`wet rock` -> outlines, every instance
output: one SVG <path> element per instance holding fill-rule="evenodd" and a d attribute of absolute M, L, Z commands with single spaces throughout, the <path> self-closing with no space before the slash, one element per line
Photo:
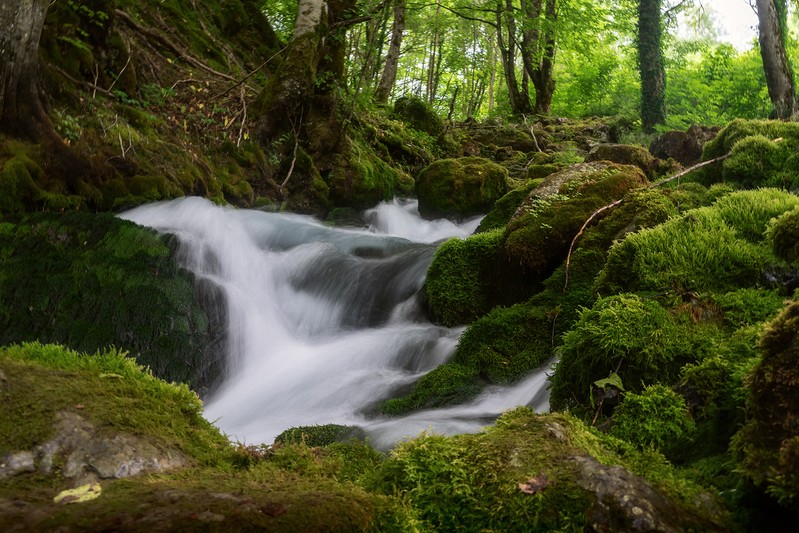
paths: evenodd
<path fill-rule="evenodd" d="M 24 473 L 35 472 L 34 454 L 29 451 L 21 451 L 14 453 L 8 453 L 0 458 L 0 479 L 4 479 L 19 474 Z"/>

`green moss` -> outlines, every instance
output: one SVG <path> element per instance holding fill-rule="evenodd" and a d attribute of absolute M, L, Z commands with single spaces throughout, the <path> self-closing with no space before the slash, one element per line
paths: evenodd
<path fill-rule="evenodd" d="M 428 270 L 425 284 L 429 310 L 435 319 L 448 326 L 467 323 L 484 314 L 499 303 L 512 285 L 513 277 L 509 268 L 501 268 L 503 263 L 500 252 L 502 237 L 502 230 L 496 230 L 491 232 L 474 235 L 466 239 L 450 239 L 440 246 Z M 495 290 L 499 284 L 505 285 L 505 290 Z"/>
<path fill-rule="evenodd" d="M 727 291 L 742 287 L 754 287 L 760 283 L 762 273 L 767 266 L 778 261 L 764 241 L 764 233 L 771 219 L 799 205 L 799 197 L 772 188 L 755 191 L 743 191 L 724 196 L 712 206 L 690 211 L 680 218 L 671 220 L 658 227 L 630 235 L 611 249 L 606 267 L 597 280 L 597 291 L 606 294 L 626 290 L 660 291 L 674 288 L 678 291 Z"/>
<path fill-rule="evenodd" d="M 275 439 L 275 443 L 284 444 L 295 444 L 304 443 L 310 447 L 314 447 L 318 446 L 322 447 L 327 446 L 336 442 L 343 442 L 351 440 L 363 440 L 366 434 L 357 426 L 346 426 L 335 424 L 327 424 L 323 425 L 305 426 L 289 428 L 278 435 Z"/>
<path fill-rule="evenodd" d="M 641 448 L 654 447 L 670 458 L 685 454 L 687 449 L 692 443 L 696 427 L 683 397 L 666 386 L 660 385 L 652 385 L 646 387 L 640 394 L 632 393 L 626 394 L 622 402 L 613 413 L 609 433 Z"/>
<path fill-rule="evenodd" d="M 483 385 L 478 378 L 476 369 L 453 363 L 446 363 L 437 367 L 426 374 L 416 382 L 410 392 L 404 396 L 387 400 L 381 403 L 377 408 L 381 413 L 392 415 L 401 415 L 418 410 L 465 402 L 478 394 Z"/>
<path fill-rule="evenodd" d="M 486 159 L 474 157 L 453 159 L 441 159 L 433 163 L 421 172 L 416 181 L 416 191 L 419 201 L 419 209 L 423 216 L 440 216 L 463 217 L 476 215 L 488 211 L 494 202 L 504 195 L 507 189 L 507 171 L 502 167 Z"/>
<path fill-rule="evenodd" d="M 410 96 L 404 96 L 395 100 L 394 107 L 394 115 L 402 121 L 415 129 L 426 133 L 432 136 L 437 136 L 441 134 L 444 129 L 443 121 L 435 113 L 429 105 L 420 99 Z"/>
<path fill-rule="evenodd" d="M 0 291 L 4 296 L 0 305 L 0 343 L 36 340 L 64 343 L 74 349 L 92 352 L 109 345 L 115 345 L 133 354 L 141 364 L 149 366 L 156 375 L 169 380 L 187 382 L 201 390 L 213 384 L 220 374 L 221 325 L 210 321 L 195 295 L 191 278 L 173 262 L 167 240 L 154 232 L 108 215 L 71 213 L 60 215 L 31 215 L 0 237 Z"/>
<path fill-rule="evenodd" d="M 563 345 L 558 349 L 559 361 L 551 381 L 551 403 L 553 407 L 580 406 L 587 409 L 592 382 L 608 377 L 613 371 L 620 376 L 626 390 L 636 392 L 643 390 L 644 386 L 657 383 L 674 384 L 684 364 L 702 359 L 713 347 L 712 340 L 717 333 L 714 327 L 694 328 L 679 322 L 665 309 L 655 301 L 632 294 L 618 294 L 613 296 L 599 299 L 591 308 L 582 311 L 577 322 L 563 337 Z"/>
<path fill-rule="evenodd" d="M 772 319 L 784 305 L 784 298 L 775 290 L 768 290 L 749 288 L 744 288 L 729 292 L 714 295 L 713 299 L 722 314 L 725 323 L 736 329 L 746 326 L 749 326 Z"/>
<path fill-rule="evenodd" d="M 635 145 L 619 144 L 598 144 L 591 149 L 585 161 L 598 161 L 605 160 L 620 164 L 636 166 L 651 177 L 654 173 L 656 158 L 644 147 Z"/>
<path fill-rule="evenodd" d="M 505 227 L 513 216 L 518 208 L 529 195 L 531 191 L 540 185 L 542 180 L 535 179 L 529 181 L 526 185 L 516 188 L 510 191 L 496 201 L 489 212 L 480 223 L 477 232 L 484 232 Z"/>
<path fill-rule="evenodd" d="M 748 423 L 735 437 L 734 447 L 741 459 L 740 465 L 745 475 L 783 505 L 799 511 L 799 431 L 799 377 L 797 373 L 799 354 L 799 301 L 791 301 L 775 319 L 770 322 L 761 340 L 762 359 L 754 369 L 748 384 L 750 394 L 747 413 Z"/>
<path fill-rule="evenodd" d="M 732 153 L 720 169 L 716 166 L 699 172 L 695 178 L 706 184 L 722 180 L 740 187 L 752 188 L 759 187 L 780 187 L 792 190 L 799 188 L 797 177 L 799 162 L 795 155 L 799 142 L 799 125 L 790 122 L 755 120 L 735 120 L 719 132 L 718 136 L 704 145 L 703 160 L 711 159 L 728 153 Z"/>
<path fill-rule="evenodd" d="M 767 232 L 767 236 L 776 255 L 787 262 L 799 265 L 799 207 L 796 207 L 792 210 L 786 212 L 770 223 Z"/>

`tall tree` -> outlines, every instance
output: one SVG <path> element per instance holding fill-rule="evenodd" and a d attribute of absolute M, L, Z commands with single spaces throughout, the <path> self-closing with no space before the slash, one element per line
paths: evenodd
<path fill-rule="evenodd" d="M 662 6 L 662 0 L 639 0 L 638 9 L 638 28 L 637 37 L 638 57 L 641 82 L 641 115 L 643 131 L 652 132 L 657 124 L 664 124 L 666 117 L 665 95 L 666 79 L 662 48 L 663 23 L 661 10 Z"/>
<path fill-rule="evenodd" d="M 786 52 L 785 43 L 787 4 L 786 0 L 757 0 L 757 7 L 759 26 L 759 42 L 769 96 L 773 104 L 776 118 L 787 120 L 796 115 L 799 110 L 792 70 Z"/>
<path fill-rule="evenodd" d="M 526 90 L 524 90 L 524 86 L 520 87 L 516 73 L 517 30 L 513 4 L 513 0 L 506 0 L 504 4 L 499 0 L 496 6 L 497 36 L 497 43 L 501 57 L 510 107 L 513 114 L 518 115 L 530 114 L 533 110 Z M 502 31 L 503 27 L 507 29 L 506 40 Z"/>
<path fill-rule="evenodd" d="M 27 137 L 36 140 L 57 139 L 57 135 L 44 107 L 40 84 L 39 43 L 46 13 L 50 3 L 48 0 L 3 0 L 0 4 L 0 62 L 0 130 L 15 135 Z"/>
<path fill-rule="evenodd" d="M 395 0 L 394 4 L 393 13 L 392 35 L 381 79 L 375 94 L 375 101 L 382 103 L 386 103 L 395 85 L 403 35 L 405 27 L 405 0 Z"/>
<path fill-rule="evenodd" d="M 557 19 L 556 0 L 521 0 L 521 7 L 524 14 L 524 19 L 522 37 L 522 58 L 527 75 L 534 85 L 536 94 L 534 112 L 538 114 L 549 114 L 555 87 L 553 71 L 556 48 L 555 43 L 555 26 Z"/>

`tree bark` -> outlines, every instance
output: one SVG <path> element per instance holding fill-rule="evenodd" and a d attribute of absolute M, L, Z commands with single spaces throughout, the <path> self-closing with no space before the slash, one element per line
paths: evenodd
<path fill-rule="evenodd" d="M 393 12 L 394 18 L 392 28 L 392 36 L 381 79 L 375 94 L 375 100 L 380 103 L 386 103 L 393 89 L 396 80 L 397 70 L 405 24 L 405 0 L 395 0 Z"/>
<path fill-rule="evenodd" d="M 501 57 L 511 111 L 515 115 L 531 114 L 532 110 L 529 99 L 519 87 L 515 71 L 516 27 L 512 0 L 507 0 L 504 8 L 500 0 L 497 4 L 496 12 L 497 24 L 497 42 Z M 502 34 L 503 17 L 508 31 L 508 41 L 506 44 Z"/>
<path fill-rule="evenodd" d="M 656 124 L 664 124 L 666 116 L 665 95 L 666 76 L 662 52 L 662 18 L 661 14 L 662 0 L 639 0 L 638 11 L 638 54 L 641 83 L 641 111 L 642 127 L 645 132 L 653 132 Z"/>
<path fill-rule="evenodd" d="M 554 27 L 557 20 L 556 0 L 546 0 L 546 6 L 542 0 L 522 0 L 521 6 L 525 16 L 524 30 L 522 36 L 522 53 L 523 63 L 527 73 L 534 86 L 536 94 L 534 112 L 538 114 L 549 114 L 556 83 L 552 75 L 556 50 Z M 545 14 L 542 18 L 542 7 Z"/>
<path fill-rule="evenodd" d="M 46 112 L 40 85 L 40 67 L 38 49 L 46 12 L 49 5 L 48 0 L 3 0 L 0 4 L 0 130 L 15 136 L 26 137 L 32 140 L 57 139 L 58 137 Z"/>
<path fill-rule="evenodd" d="M 757 0 L 757 8 L 759 24 L 759 43 L 769 95 L 774 107 L 775 118 L 786 120 L 796 115 L 799 110 L 797 103 L 796 90 L 790 65 L 787 58 L 783 36 L 783 27 L 784 21 L 778 10 L 777 2 L 782 2 L 781 8 L 785 9 L 784 0 Z"/>

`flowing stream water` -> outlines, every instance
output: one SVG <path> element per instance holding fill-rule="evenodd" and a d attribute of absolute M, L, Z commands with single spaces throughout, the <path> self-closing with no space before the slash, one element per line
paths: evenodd
<path fill-rule="evenodd" d="M 467 237 L 478 226 L 479 218 L 457 225 L 447 220 L 427 221 L 419 217 L 415 201 L 388 201 L 364 213 L 364 228 L 329 227 L 309 216 L 220 207 L 197 197 L 136 207 L 121 217 L 178 237 L 181 243 L 180 260 L 186 269 L 221 288 L 227 300 L 228 339 L 226 380 L 206 401 L 205 416 L 232 437 L 248 444 L 269 443 L 283 430 L 295 426 L 332 423 L 363 426 L 375 446 L 385 448 L 406 437 L 427 430 L 448 434 L 474 432 L 493 421 L 502 411 L 524 404 L 539 410 L 547 408 L 546 366 L 511 387 L 491 386 L 469 404 L 420 412 L 400 418 L 374 417 L 374 404 L 412 385 L 420 376 L 451 358 L 463 328 L 446 328 L 430 323 L 421 307 L 425 273 L 439 243 L 450 237 Z"/>

